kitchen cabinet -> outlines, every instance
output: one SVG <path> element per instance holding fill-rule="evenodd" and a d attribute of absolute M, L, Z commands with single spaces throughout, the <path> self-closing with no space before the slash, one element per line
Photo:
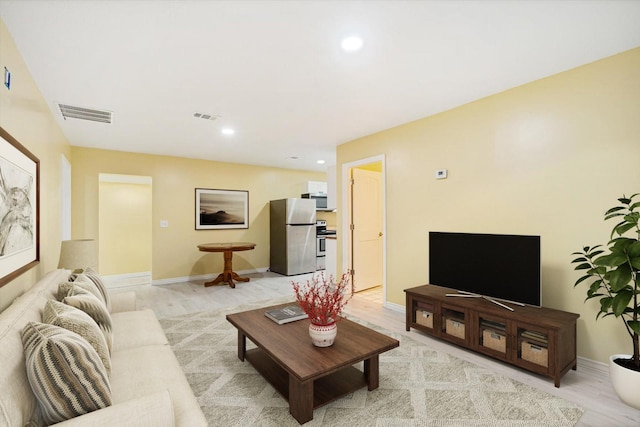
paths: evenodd
<path fill-rule="evenodd" d="M 327 182 L 323 181 L 307 181 L 304 185 L 301 193 L 319 194 L 326 195 L 327 193 Z"/>

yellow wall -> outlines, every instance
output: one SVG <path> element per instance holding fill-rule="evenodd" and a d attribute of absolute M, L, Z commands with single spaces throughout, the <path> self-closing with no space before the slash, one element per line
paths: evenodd
<path fill-rule="evenodd" d="M 99 180 L 99 274 L 108 275 L 150 272 L 152 269 L 152 185 L 123 182 L 112 182 Z"/>
<path fill-rule="evenodd" d="M 171 157 L 72 147 L 72 215 L 73 221 L 72 235 L 76 238 L 100 238 L 98 230 L 98 177 L 100 173 L 150 176 L 152 180 L 152 236 L 153 242 L 152 265 L 152 279 L 157 280 L 193 276 L 221 272 L 223 267 L 223 258 L 221 254 L 199 252 L 196 245 L 211 242 L 246 241 L 257 243 L 256 250 L 234 253 L 234 270 L 239 271 L 269 267 L 269 200 L 300 196 L 300 191 L 307 180 L 326 180 L 326 173 L 301 171 Z M 195 188 L 249 190 L 249 211 L 250 223 L 248 229 L 212 230 L 195 230 Z M 160 220 L 168 220 L 169 228 L 160 228 Z"/>
<path fill-rule="evenodd" d="M 0 19 L 0 70 L 4 71 L 5 66 L 11 73 L 11 87 L 9 91 L 4 85 L 0 85 L 0 126 L 17 140 L 39 159 L 40 163 L 40 263 L 17 278 L 0 288 L 0 311 L 7 307 L 13 299 L 25 291 L 46 272 L 55 268 L 58 262 L 61 236 L 60 199 L 60 167 L 62 154 L 69 157 L 69 146 L 56 123 L 48 106 L 34 82 L 3 21 Z"/>
<path fill-rule="evenodd" d="M 622 195 L 640 191 L 640 47 L 632 50 L 480 100 L 451 110 L 343 144 L 337 148 L 338 172 L 342 164 L 381 154 L 386 155 L 387 271 L 388 298 L 391 302 L 404 305 L 403 289 L 428 283 L 428 234 L 429 230 L 541 235 L 542 249 L 543 305 L 581 314 L 578 325 L 578 351 L 581 356 L 604 362 L 611 353 L 631 353 L 631 341 L 625 333 L 620 320 L 608 318 L 595 322 L 596 302 L 584 303 L 585 287 L 574 289 L 573 284 L 578 275 L 572 270 L 570 254 L 586 244 L 606 243 L 612 224 L 603 222 L 603 213 Z M 448 168 L 449 178 L 435 181 L 434 171 Z"/>
<path fill-rule="evenodd" d="M 382 172 L 382 164 L 381 160 L 376 162 L 370 163 L 355 167 L 355 169 L 359 169 L 366 170 L 374 172 Z"/>

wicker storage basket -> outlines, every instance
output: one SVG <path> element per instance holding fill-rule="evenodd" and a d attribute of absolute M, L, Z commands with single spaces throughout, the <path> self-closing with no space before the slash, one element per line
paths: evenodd
<path fill-rule="evenodd" d="M 534 344 L 526 341 L 523 341 L 521 345 L 521 355 L 522 359 L 548 368 L 548 349 L 539 345 Z"/>
<path fill-rule="evenodd" d="M 483 329 L 482 336 L 483 341 L 482 342 L 483 346 L 497 351 L 502 353 L 506 353 L 506 336 L 499 333 L 493 330 L 489 329 Z"/>
<path fill-rule="evenodd" d="M 463 320 L 452 318 L 447 318 L 445 324 L 446 324 L 445 329 L 446 333 L 461 339 L 465 339 L 465 325 Z"/>
<path fill-rule="evenodd" d="M 416 323 L 420 325 L 425 326 L 429 328 L 433 328 L 433 313 L 426 310 L 421 309 L 417 309 L 415 315 L 416 313 Z"/>

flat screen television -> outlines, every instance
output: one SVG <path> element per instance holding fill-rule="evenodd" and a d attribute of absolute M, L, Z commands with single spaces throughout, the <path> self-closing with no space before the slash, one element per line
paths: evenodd
<path fill-rule="evenodd" d="M 522 303 L 537 306 L 541 306 L 541 269 L 540 236 L 484 234 L 445 232 L 429 232 L 429 284 L 436 285 L 493 298 Z"/>

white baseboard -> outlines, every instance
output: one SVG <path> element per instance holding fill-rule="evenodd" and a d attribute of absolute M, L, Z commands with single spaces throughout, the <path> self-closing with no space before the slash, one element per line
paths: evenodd
<path fill-rule="evenodd" d="M 105 284 L 108 289 L 112 289 L 126 287 L 131 287 L 149 285 L 151 282 L 151 271 L 147 272 L 131 273 L 126 274 L 112 275 L 107 275 L 101 276 Z"/>
<path fill-rule="evenodd" d="M 405 311 L 405 306 L 403 305 L 398 304 L 389 302 L 384 302 L 383 306 L 391 310 L 404 313 Z"/>
<path fill-rule="evenodd" d="M 151 281 L 151 285 L 163 285 L 175 283 L 180 283 L 196 281 L 208 281 L 213 279 L 217 277 L 220 273 L 212 273 L 203 275 L 178 277 L 166 279 L 160 279 Z M 240 276 L 249 274 L 262 273 L 269 271 L 268 267 L 263 267 L 265 268 L 261 268 L 246 270 L 236 271 Z"/>
<path fill-rule="evenodd" d="M 609 364 L 596 361 L 579 356 L 577 358 L 578 369 L 582 372 L 586 373 L 590 376 L 597 376 L 603 379 L 609 380 Z"/>

